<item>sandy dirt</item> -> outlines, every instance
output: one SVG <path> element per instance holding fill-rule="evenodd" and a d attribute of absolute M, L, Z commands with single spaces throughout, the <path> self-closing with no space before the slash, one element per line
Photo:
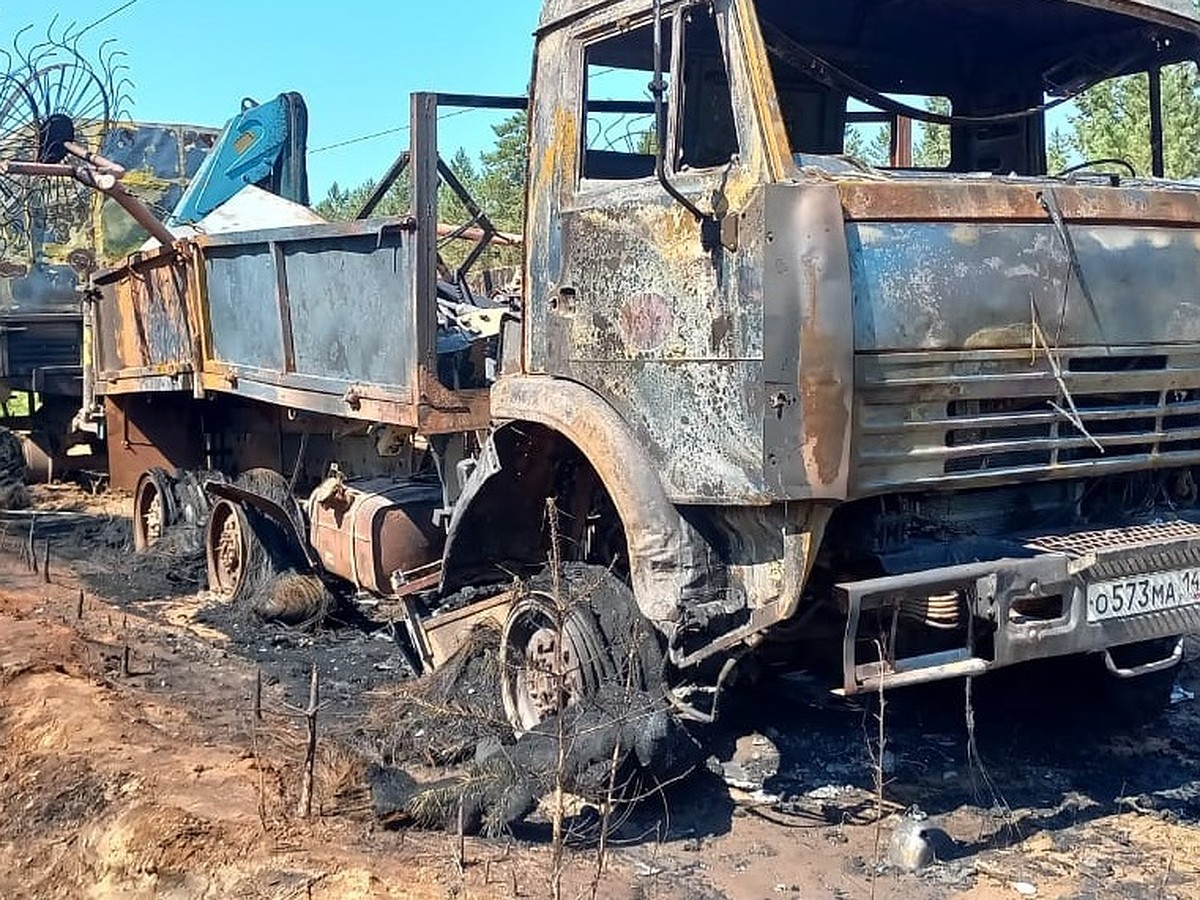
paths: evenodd
<path fill-rule="evenodd" d="M 151 567 L 128 551 L 121 498 L 40 489 L 33 541 L 38 560 L 51 541 L 50 581 L 29 569 L 29 514 L 0 518 L 0 897 L 548 897 L 553 866 L 546 818 L 538 818 L 496 841 L 382 827 L 374 818 L 363 771 L 372 750 L 371 713 L 385 705 L 404 669 L 385 624 L 363 617 L 311 634 L 254 626 L 216 607 L 199 588 L 203 575 L 185 555 Z M 798 673 L 767 667 L 728 695 L 722 725 L 704 736 L 713 772 L 704 768 L 623 816 L 596 897 L 1015 898 L 1200 898 L 1200 702 L 1185 697 L 1147 724 L 1119 724 L 1081 698 L 1046 704 L 1060 671 L 1001 682 L 971 698 L 976 725 L 971 741 L 963 684 L 895 695 L 884 710 L 886 742 L 879 770 L 877 706 L 836 700 Z M 321 735 L 313 817 L 298 815 L 307 679 L 313 663 L 322 673 Z M 892 834 L 918 806 L 939 860 L 916 875 L 886 865 Z M 563 897 L 592 896 L 597 851 L 582 844 L 568 852 Z M 1200 644 L 1191 643 L 1180 687 L 1200 692 Z M 254 685 L 261 677 L 263 719 L 253 716 Z M 874 782 L 880 770 L 885 778 L 881 805 Z"/>

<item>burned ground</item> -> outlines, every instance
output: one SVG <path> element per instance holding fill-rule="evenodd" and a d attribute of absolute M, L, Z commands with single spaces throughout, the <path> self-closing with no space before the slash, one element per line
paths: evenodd
<path fill-rule="evenodd" d="M 73 897 L 98 885 L 133 896 L 171 889 L 175 896 L 344 896 L 541 895 L 547 882 L 549 826 L 544 805 L 503 838 L 466 841 L 465 868 L 459 872 L 455 837 L 422 831 L 403 819 L 387 831 L 376 818 L 369 783 L 373 767 L 406 759 L 415 784 L 462 778 L 477 756 L 481 736 L 471 729 L 458 754 L 431 755 L 421 725 L 445 735 L 445 722 L 416 718 L 399 693 L 413 689 L 390 629 L 375 615 L 349 615 L 313 632 L 262 625 L 205 599 L 184 554 L 135 559 L 128 551 L 122 517 L 46 506 L 44 495 L 35 527 L 35 549 L 50 538 L 53 556 L 50 586 L 24 562 L 30 516 L 16 513 L 0 520 L 0 629 L 0 736 L 7 751 L 0 763 L 0 895 Z M 780 668 L 744 669 L 723 704 L 723 720 L 703 736 L 710 763 L 619 815 L 604 896 L 857 897 L 883 897 L 1008 897 L 1026 883 L 1046 897 L 1200 897 L 1200 706 L 1188 693 L 1200 689 L 1200 644 L 1191 642 L 1177 702 L 1144 725 L 1117 720 L 1092 696 L 1066 690 L 1096 674 L 1054 669 L 977 682 L 970 706 L 962 683 L 891 694 L 885 710 L 884 792 L 876 851 L 876 698 L 852 702 L 832 698 L 809 678 Z M 315 822 L 296 817 L 297 772 L 303 735 L 290 707 L 302 705 L 312 664 L 322 672 L 323 724 Z M 891 833 L 914 806 L 927 816 L 922 827 L 944 830 L 938 861 L 915 876 L 885 866 Z M 598 811 L 583 801 L 570 809 L 574 885 L 586 893 L 593 864 Z M 257 672 L 262 671 L 264 720 L 253 721 L 251 701 Z M 487 685 L 486 670 L 465 670 L 468 691 Z M 79 589 L 85 592 L 85 616 L 76 619 Z M 973 746 L 966 725 L 969 707 L 976 724 Z"/>

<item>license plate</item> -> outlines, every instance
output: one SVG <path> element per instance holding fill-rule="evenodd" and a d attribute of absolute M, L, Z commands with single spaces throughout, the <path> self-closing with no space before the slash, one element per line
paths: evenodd
<path fill-rule="evenodd" d="M 1087 589 L 1088 621 L 1093 622 L 1127 617 L 1160 611 L 1200 605 L 1200 569 L 1192 568 L 1130 577 L 1125 579 L 1090 584 Z"/>

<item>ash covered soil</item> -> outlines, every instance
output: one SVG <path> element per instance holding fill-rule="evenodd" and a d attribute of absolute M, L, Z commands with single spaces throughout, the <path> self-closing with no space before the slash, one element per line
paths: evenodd
<path fill-rule="evenodd" d="M 393 716 L 408 674 L 385 610 L 340 610 L 316 632 L 263 625 L 213 601 L 203 590 L 203 563 L 187 540 L 149 558 L 132 554 L 124 500 L 38 488 L 33 511 L 0 515 L 0 761 L 0 897 L 336 897 L 547 896 L 553 864 L 546 806 L 499 838 L 470 838 L 382 822 L 375 814 L 368 774 L 397 741 L 418 750 L 428 738 L 419 718 Z M 1086 690 L 1096 670 L 1057 666 L 977 681 L 969 697 L 962 682 L 895 693 L 887 698 L 881 754 L 877 701 L 838 701 L 803 674 L 768 665 L 744 674 L 722 701 L 722 722 L 702 735 L 709 760 L 691 775 L 618 812 L 606 869 L 594 892 L 601 897 L 1200 898 L 1200 700 L 1200 642 L 1192 639 L 1173 704 L 1147 722 L 1130 721 Z M 570 820 L 563 895 L 592 896 L 597 860 L 595 810 L 576 804 Z M 315 664 L 321 674 L 320 741 L 312 818 L 298 815 L 309 673 Z M 36 558 L 51 548 L 50 583 L 27 562 L 31 518 Z M 422 781 L 462 777 L 461 766 L 411 770 Z M 913 875 L 892 864 L 919 856 L 929 863 Z M 262 679 L 262 719 L 253 716 L 254 684 Z"/>

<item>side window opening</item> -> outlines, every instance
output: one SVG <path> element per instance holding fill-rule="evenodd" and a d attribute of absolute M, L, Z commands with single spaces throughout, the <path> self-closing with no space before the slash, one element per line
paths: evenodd
<path fill-rule="evenodd" d="M 586 87 L 585 110 L 586 131 L 582 177 L 586 179 L 629 180 L 653 177 L 658 149 L 653 102 L 649 89 L 654 67 L 654 26 L 644 26 L 588 46 L 585 57 Z M 731 89 L 715 18 L 708 7 L 689 10 L 683 16 L 683 45 L 676 147 L 672 149 L 675 170 L 711 168 L 728 164 L 738 151 Z M 664 68 L 669 70 L 672 57 L 672 22 L 664 22 Z M 664 72 L 670 98 L 671 73 Z"/>
<path fill-rule="evenodd" d="M 585 52 L 585 122 L 583 179 L 629 180 L 649 177 L 654 174 L 657 152 L 653 103 L 649 89 L 654 69 L 654 26 L 644 26 L 588 46 Z M 664 48 L 670 48 L 670 27 L 664 22 Z M 669 51 L 665 51 L 664 67 L 669 60 Z"/>
<path fill-rule="evenodd" d="M 705 169 L 728 164 L 738 152 L 738 147 L 730 83 L 723 55 L 716 21 L 709 7 L 691 9 L 685 14 L 682 83 L 682 120 L 680 124 L 680 145 L 677 160 L 678 169 Z"/>
<path fill-rule="evenodd" d="M 1089 173 L 1108 173 L 1129 178 L 1131 169 L 1139 178 L 1158 177 L 1156 170 L 1151 109 L 1150 76 L 1144 71 L 1100 81 L 1080 94 L 1071 104 L 1051 114 L 1047 142 L 1050 173 L 1057 174 L 1068 168 L 1079 166 Z M 1200 173 L 1200 81 L 1196 64 L 1191 61 L 1162 67 L 1160 77 L 1162 130 L 1161 165 L 1162 177 L 1175 180 L 1195 179 Z"/>
<path fill-rule="evenodd" d="M 877 168 L 949 170 L 952 162 L 952 134 L 949 126 L 912 120 L 879 111 L 851 99 L 849 106 L 842 154 Z M 948 97 L 897 95 L 893 98 L 907 105 L 944 115 L 950 114 L 951 104 Z"/>

